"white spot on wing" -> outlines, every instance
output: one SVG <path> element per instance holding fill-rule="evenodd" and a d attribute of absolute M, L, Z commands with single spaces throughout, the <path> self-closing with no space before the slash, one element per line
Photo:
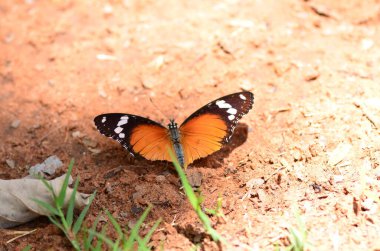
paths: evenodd
<path fill-rule="evenodd" d="M 242 100 L 246 100 L 246 97 L 242 94 L 239 95 L 239 96 Z"/>
<path fill-rule="evenodd" d="M 122 119 L 124 120 L 120 120 L 117 125 L 118 127 L 123 125 L 126 124 L 127 124 L 128 120 Z"/>
<path fill-rule="evenodd" d="M 236 117 L 233 115 L 229 115 L 228 118 L 230 120 L 232 120 Z"/>
<path fill-rule="evenodd" d="M 106 117 L 102 117 L 102 118 L 101 122 L 104 123 L 106 122 Z"/>
<path fill-rule="evenodd" d="M 234 108 L 229 108 L 227 111 L 227 113 L 232 114 L 233 114 L 233 115 L 237 113 L 237 110 Z"/>
<path fill-rule="evenodd" d="M 120 133 L 119 136 L 121 138 L 125 138 L 125 134 L 124 133 Z"/>
<path fill-rule="evenodd" d="M 121 131 L 124 129 L 121 127 L 116 127 L 114 130 L 114 132 L 118 134 L 122 132 Z"/>
<path fill-rule="evenodd" d="M 119 119 L 123 120 L 127 120 L 127 122 L 129 118 L 126 114 L 125 116 L 123 116 Z"/>
<path fill-rule="evenodd" d="M 224 101 L 225 100 L 218 100 L 216 103 L 216 105 L 220 108 L 231 108 L 232 106 Z"/>

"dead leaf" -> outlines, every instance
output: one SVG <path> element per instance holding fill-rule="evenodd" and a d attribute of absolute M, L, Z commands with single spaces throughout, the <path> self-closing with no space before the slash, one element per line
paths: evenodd
<path fill-rule="evenodd" d="M 16 168 L 15 167 L 15 161 L 11 159 L 6 159 L 5 161 L 8 166 L 12 169 Z"/>
<path fill-rule="evenodd" d="M 36 218 L 42 215 L 49 215 L 48 211 L 37 204 L 34 200 L 35 199 L 54 205 L 52 194 L 41 180 L 28 178 L 22 178 L 24 179 L 4 180 L 0 180 L 0 228 L 8 228 L 23 224 Z M 89 195 L 77 192 L 75 200 L 75 208 L 82 208 L 89 203 Z M 48 181 L 52 186 L 55 193 L 58 194 L 62 186 L 65 176 L 65 174 L 53 180 Z M 69 187 L 66 193 L 66 197 L 64 207 L 66 207 L 73 190 Z M 72 183 L 72 179 L 70 176 L 70 184 Z"/>

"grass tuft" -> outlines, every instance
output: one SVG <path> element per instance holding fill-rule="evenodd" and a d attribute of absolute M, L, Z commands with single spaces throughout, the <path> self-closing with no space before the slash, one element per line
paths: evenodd
<path fill-rule="evenodd" d="M 288 230 L 290 234 L 288 238 L 289 238 L 290 244 L 287 248 L 287 250 L 292 251 L 302 251 L 306 250 L 307 240 L 307 236 L 308 234 L 305 223 L 302 219 L 299 212 L 298 211 L 295 213 L 295 217 L 297 221 L 297 226 L 295 227 L 291 226 Z"/>
<path fill-rule="evenodd" d="M 196 195 L 193 190 L 187 178 L 185 173 L 171 150 L 169 148 L 169 153 L 173 162 L 175 168 L 179 176 L 186 195 L 191 205 L 195 211 L 198 217 L 202 223 L 204 228 L 206 231 L 211 237 L 215 242 L 221 242 L 225 244 L 226 243 L 225 241 L 219 233 L 211 226 L 211 222 L 209 218 L 206 214 L 206 213 L 202 211 L 201 205 L 202 203 L 202 199 L 201 197 Z"/>
<path fill-rule="evenodd" d="M 118 237 L 116 240 L 113 240 L 106 235 L 108 225 L 104 226 L 99 233 L 96 229 L 99 223 L 99 217 L 97 217 L 91 228 L 87 230 L 83 225 L 84 219 L 96 194 L 96 191 L 90 196 L 88 206 L 87 204 L 76 219 L 74 219 L 74 212 L 75 200 L 79 183 L 79 179 L 76 180 L 74 185 L 73 190 L 68 202 L 66 214 L 64 208 L 64 204 L 74 161 L 71 160 L 63 183 L 59 193 L 56 195 L 52 186 L 48 181 L 43 178 L 40 178 L 50 192 L 53 198 L 53 205 L 51 205 L 47 202 L 35 199 L 34 201 L 49 212 L 49 220 L 59 228 L 65 235 L 72 245 L 75 250 L 96 251 L 104 250 L 104 245 L 106 245 L 112 250 L 119 251 L 133 250 L 137 249 L 142 251 L 151 249 L 148 244 L 154 232 L 160 223 L 161 219 L 157 220 L 146 236 L 143 238 L 139 236 L 139 231 L 144 221 L 151 210 L 152 206 L 148 207 L 131 230 L 128 238 L 126 238 L 127 231 L 123 231 L 122 227 L 110 213 L 106 211 L 109 220 L 117 233 Z M 24 249 L 28 250 L 29 246 Z"/>

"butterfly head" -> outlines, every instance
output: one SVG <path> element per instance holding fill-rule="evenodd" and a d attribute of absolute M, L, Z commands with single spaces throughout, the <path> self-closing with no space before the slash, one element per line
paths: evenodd
<path fill-rule="evenodd" d="M 168 124 L 169 129 L 179 128 L 178 127 L 178 126 L 176 122 L 175 123 L 174 119 L 170 119 L 169 121 L 171 122 Z"/>

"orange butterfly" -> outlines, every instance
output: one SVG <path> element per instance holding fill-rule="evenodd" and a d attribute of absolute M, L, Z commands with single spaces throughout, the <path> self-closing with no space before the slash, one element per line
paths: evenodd
<path fill-rule="evenodd" d="M 132 154 L 138 154 L 149 160 L 162 160 L 171 161 L 168 151 L 168 148 L 174 152 L 181 166 L 185 168 L 195 160 L 201 158 L 205 157 L 221 149 L 224 143 L 228 142 L 240 118 L 252 108 L 254 97 L 251 92 L 239 92 L 222 97 L 211 102 L 199 109 L 189 117 L 178 127 L 174 120 L 170 120 L 167 128 L 158 123 L 146 118 L 130 114 L 112 113 L 98 115 L 94 120 L 96 126 L 100 133 L 116 140 L 121 144 Z"/>

